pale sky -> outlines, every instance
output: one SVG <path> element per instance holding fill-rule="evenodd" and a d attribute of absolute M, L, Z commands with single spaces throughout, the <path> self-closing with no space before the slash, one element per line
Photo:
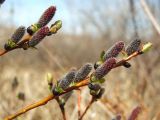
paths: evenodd
<path fill-rule="evenodd" d="M 13 24 L 17 26 L 23 25 L 27 27 L 28 26 L 36 22 L 39 18 L 45 9 L 52 5 L 55 5 L 57 8 L 57 10 L 54 18 L 51 23 L 55 22 L 53 21 L 58 19 L 62 20 L 63 24 L 63 30 L 69 32 L 70 30 L 68 29 L 75 29 L 79 30 L 79 32 L 83 31 L 78 29 L 80 28 L 79 22 L 80 24 L 81 20 L 80 18 L 79 20 L 79 14 L 80 16 L 79 10 L 83 10 L 85 11 L 89 9 L 91 9 L 93 0 L 6 0 L 2 6 L 1 5 L 0 14 L 1 18 L 0 21 L 3 25 L 4 24 L 8 25 Z M 102 4 L 106 4 L 108 7 L 108 9 L 113 9 L 114 2 L 111 2 L 107 0 L 106 0 L 101 3 Z M 14 10 L 14 14 L 13 15 L 11 14 Z M 108 5 L 108 1 L 110 3 L 109 5 Z M 112 4 L 111 7 L 110 4 L 111 4 Z"/>
<path fill-rule="evenodd" d="M 105 13 L 101 15 L 105 15 L 109 13 L 106 23 L 112 21 L 113 25 L 117 23 L 116 22 L 115 20 L 114 23 L 112 17 L 120 12 L 128 12 L 126 9 L 128 0 L 97 0 L 86 0 L 6 0 L 0 9 L 0 20 L 1 24 L 11 25 L 13 24 L 17 26 L 23 25 L 27 27 L 32 24 L 36 23 L 39 18 L 45 9 L 46 9 L 52 5 L 56 5 L 57 9 L 55 16 L 51 22 L 52 23 L 56 20 L 62 20 L 63 26 L 62 32 L 64 31 L 71 32 L 69 31 L 80 33 L 82 32 L 82 28 L 81 28 L 80 24 L 84 17 L 81 17 L 84 15 L 80 12 L 90 10 L 94 12 L 90 14 L 96 16 L 96 8 L 93 8 L 92 4 L 96 1 L 97 6 L 97 8 L 101 10 L 100 11 Z M 146 22 L 143 22 L 144 19 L 142 11 L 138 11 L 139 15 L 137 18 L 138 24 L 142 25 Z M 107 27 L 102 24 L 102 27 L 106 28 Z M 92 18 L 97 19 L 97 16 Z M 88 28 L 90 27 L 87 22 Z M 146 27 L 146 23 L 145 25 L 142 27 Z M 15 14 L 10 14 L 13 12 Z M 91 30 L 93 30 L 91 25 Z M 139 7 L 141 7 L 140 4 Z"/>

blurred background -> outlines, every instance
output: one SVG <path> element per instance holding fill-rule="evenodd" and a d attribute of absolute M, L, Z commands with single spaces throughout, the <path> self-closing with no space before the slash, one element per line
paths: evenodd
<path fill-rule="evenodd" d="M 94 63 L 99 57 L 102 50 L 106 50 L 117 41 L 122 40 L 127 44 L 132 40 L 138 37 L 144 42 L 153 42 L 153 47 L 150 52 L 147 53 L 131 60 L 132 67 L 128 69 L 122 67 L 115 69 L 109 74 L 106 77 L 106 81 L 104 85 L 106 89 L 105 94 L 100 101 L 94 103 L 83 119 L 86 120 L 111 120 L 116 114 L 122 114 L 124 119 L 126 119 L 134 108 L 139 105 L 143 105 L 143 110 L 139 117 L 139 120 L 160 120 L 160 37 L 150 22 L 143 9 L 139 0 L 75 0 L 7 0 L 0 6 L 0 48 L 2 49 L 5 42 L 12 34 L 18 26 L 23 25 L 27 27 L 37 21 L 45 9 L 54 4 L 57 8 L 56 14 L 51 23 L 59 19 L 63 21 L 63 26 L 58 33 L 46 38 L 37 46 L 38 50 L 30 49 L 26 51 L 20 50 L 16 50 L 0 57 L 0 119 L 3 119 L 7 115 L 13 113 L 24 106 L 29 104 L 32 102 L 47 96 L 50 92 L 45 77 L 46 73 L 51 72 L 57 80 L 58 79 L 71 68 L 74 67 L 78 68 L 87 62 Z M 35 109 L 19 117 L 19 120 L 61 120 L 62 118 L 60 110 L 56 102 L 53 100 L 46 105 Z M 77 120 L 77 96 L 75 92 L 66 105 L 67 117 L 71 120 Z M 160 0 L 146 0 L 149 7 L 159 24 L 160 24 Z M 89 93 L 89 89 L 85 88 L 82 91 L 82 110 L 84 110 L 91 97 L 88 97 Z M 19 100 L 17 96 L 21 96 Z"/>

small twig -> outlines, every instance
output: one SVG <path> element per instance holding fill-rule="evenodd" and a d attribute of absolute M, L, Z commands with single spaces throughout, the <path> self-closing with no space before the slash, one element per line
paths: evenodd
<path fill-rule="evenodd" d="M 6 117 L 5 120 L 11 120 L 21 115 L 22 114 L 26 113 L 26 112 L 31 110 L 40 106 L 42 106 L 48 103 L 48 101 L 49 101 L 56 98 L 57 97 L 61 95 L 71 91 L 87 85 L 89 84 L 90 77 L 87 77 L 87 78 L 79 83 L 78 82 L 75 86 L 68 88 L 63 92 L 56 96 L 55 96 L 52 94 L 32 104 L 21 109 L 17 112 L 11 115 Z M 134 57 L 138 56 L 140 53 L 141 52 L 136 52 L 126 58 L 121 60 L 122 61 L 117 62 L 117 64 L 113 67 L 115 68 L 120 66 L 123 65 L 124 62 L 128 61 Z"/>
<path fill-rule="evenodd" d="M 82 120 L 84 116 L 89 109 L 94 102 L 96 100 L 92 97 L 91 101 L 90 101 L 85 110 L 82 114 L 78 120 Z"/>
<path fill-rule="evenodd" d="M 138 56 L 140 53 L 138 50 L 137 52 L 135 52 L 126 58 L 118 62 L 114 67 L 115 68 L 121 66 L 126 62 L 133 58 L 134 57 Z"/>
<path fill-rule="evenodd" d="M 63 120 L 67 120 L 66 115 L 66 114 L 65 110 L 64 105 L 61 104 L 60 101 L 59 97 L 57 97 L 56 100 L 59 105 L 59 107 L 60 107 L 63 118 Z"/>
<path fill-rule="evenodd" d="M 137 119 L 139 114 L 141 113 L 142 109 L 142 107 L 141 106 L 137 106 L 137 107 L 133 109 L 131 114 L 128 119 L 129 120 L 136 120 Z"/>
<path fill-rule="evenodd" d="M 66 115 L 65 109 L 60 108 L 62 109 L 61 110 L 63 116 L 63 120 L 67 120 Z M 63 106 L 63 108 L 64 108 L 64 107 Z"/>
<path fill-rule="evenodd" d="M 22 114 L 26 113 L 26 112 L 38 107 L 42 106 L 46 104 L 51 100 L 54 99 L 59 96 L 66 93 L 78 88 L 81 87 L 88 85 L 89 81 L 89 78 L 87 78 L 87 79 L 81 82 L 74 86 L 67 89 L 65 89 L 67 90 L 63 92 L 56 96 L 55 96 L 52 94 L 36 102 L 21 109 L 17 112 L 11 115 L 6 117 L 4 120 L 11 120 L 21 115 Z"/>
<path fill-rule="evenodd" d="M 22 114 L 26 113 L 28 111 L 40 106 L 47 104 L 48 101 L 52 100 L 55 96 L 52 94 L 50 95 L 47 97 L 46 97 L 43 99 L 28 106 L 27 106 L 24 108 L 20 110 L 14 114 L 9 116 L 4 119 L 5 120 L 11 120 Z"/>
<path fill-rule="evenodd" d="M 1 56 L 7 53 L 9 51 L 4 50 L 0 50 L 0 56 Z"/>
<path fill-rule="evenodd" d="M 23 44 L 31 39 L 32 36 L 31 36 L 28 34 L 24 36 L 22 40 L 22 41 L 19 42 L 16 47 L 15 47 L 10 50 L 0 50 L 0 56 L 1 56 L 9 52 L 19 48 L 22 48 Z"/>
<path fill-rule="evenodd" d="M 156 19 L 151 12 L 148 5 L 147 4 L 145 0 L 140 0 L 142 7 L 144 10 L 149 19 L 158 33 L 160 36 L 160 26 L 157 21 Z"/>
<path fill-rule="evenodd" d="M 78 94 L 77 98 L 78 96 L 78 102 L 77 100 L 78 104 L 78 118 L 80 118 L 81 114 L 81 90 L 79 90 L 81 89 L 77 90 L 77 96 Z"/>

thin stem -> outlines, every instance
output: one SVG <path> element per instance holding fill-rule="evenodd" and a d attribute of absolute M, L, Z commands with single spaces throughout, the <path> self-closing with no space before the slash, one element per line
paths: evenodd
<path fill-rule="evenodd" d="M 139 53 L 141 52 L 136 51 L 138 52 L 135 52 L 129 56 L 127 58 L 123 59 L 117 63 L 116 64 L 114 67 L 114 68 L 122 66 L 124 63 L 128 61 L 134 57 L 135 57 L 141 54 Z"/>
<path fill-rule="evenodd" d="M 17 116 L 21 116 L 19 115 L 26 113 L 28 111 L 40 106 L 47 104 L 47 102 L 55 98 L 56 97 L 52 94 L 47 97 L 45 97 L 45 98 L 30 105 L 25 107 L 25 108 L 22 109 L 17 112 L 16 113 L 5 118 L 4 120 L 11 120 L 17 117 Z"/>
<path fill-rule="evenodd" d="M 65 109 L 62 109 L 61 107 L 62 117 L 63 115 L 63 120 L 67 120 L 66 115 Z"/>
<path fill-rule="evenodd" d="M 83 81 L 74 86 L 67 89 L 65 89 L 67 90 L 63 92 L 56 96 L 55 96 L 52 94 L 36 102 L 21 109 L 17 112 L 11 115 L 6 117 L 4 120 L 11 120 L 21 115 L 22 114 L 23 114 L 33 109 L 44 105 L 48 103 L 48 101 L 49 101 L 56 98 L 57 97 L 61 95 L 71 91 L 80 87 L 81 87 L 85 86 L 89 84 L 89 79 L 87 79 Z"/>
<path fill-rule="evenodd" d="M 19 48 L 23 48 L 24 43 L 30 40 L 32 36 L 31 36 L 28 34 L 24 36 L 22 40 L 18 43 L 17 42 L 17 46 L 9 50 L 1 50 L 0 52 L 0 56 L 1 56 L 9 52 Z"/>
<path fill-rule="evenodd" d="M 76 85 L 66 89 L 65 91 L 56 96 L 55 96 L 52 94 L 36 102 L 21 109 L 17 112 L 13 114 L 6 117 L 5 120 L 11 120 L 21 115 L 22 114 L 23 114 L 31 110 L 40 106 L 42 106 L 48 103 L 48 101 L 49 101 L 56 98 L 57 97 L 61 95 L 71 91 L 74 90 L 75 90 L 81 87 L 88 85 L 90 81 L 89 82 L 90 78 L 91 77 L 87 77 L 87 78 L 79 83 L 76 84 Z M 127 59 L 124 59 L 118 62 L 114 67 L 115 68 L 120 66 L 123 65 L 124 62 L 128 61 L 134 57 L 138 56 L 140 53 L 141 52 L 136 52 L 134 53 L 126 58 Z"/>
<path fill-rule="evenodd" d="M 60 101 L 59 97 L 57 97 L 56 100 L 59 105 L 63 118 L 63 120 L 67 120 L 65 110 L 64 105 L 61 104 Z"/>
<path fill-rule="evenodd" d="M 77 92 L 78 98 L 78 102 L 77 100 L 78 104 L 78 119 L 81 115 L 81 91 L 80 88 Z"/>
<path fill-rule="evenodd" d="M 9 51 L 4 50 L 0 50 L 0 56 L 1 56 L 7 53 Z"/>
<path fill-rule="evenodd" d="M 96 100 L 92 97 L 91 101 L 90 101 L 85 110 L 82 114 L 78 120 L 82 120 L 84 116 L 89 109 L 94 102 Z"/>
<path fill-rule="evenodd" d="M 148 5 L 147 4 L 145 0 L 140 0 L 142 7 L 144 10 L 149 19 L 158 33 L 160 36 L 160 26 L 157 21 L 156 19 L 151 12 Z"/>

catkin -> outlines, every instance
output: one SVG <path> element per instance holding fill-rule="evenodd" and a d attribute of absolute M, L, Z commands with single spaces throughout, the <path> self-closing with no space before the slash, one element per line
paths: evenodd
<path fill-rule="evenodd" d="M 141 40 L 140 39 L 136 39 L 132 41 L 128 44 L 128 45 L 125 50 L 128 56 L 139 50 L 141 45 Z"/>
<path fill-rule="evenodd" d="M 29 44 L 28 42 L 29 47 L 33 47 L 39 43 L 43 38 L 44 40 L 44 37 L 48 34 L 49 30 L 49 28 L 47 27 L 43 27 L 35 33 L 29 42 Z"/>
<path fill-rule="evenodd" d="M 75 77 L 74 82 L 79 82 L 85 79 L 91 71 L 93 67 L 92 64 L 88 63 L 86 64 L 80 68 L 77 72 Z"/>
<path fill-rule="evenodd" d="M 118 41 L 120 42 L 115 43 L 111 48 L 106 51 L 103 57 L 104 61 L 112 57 L 117 57 L 119 53 L 123 50 L 124 46 L 125 45 L 123 41 Z"/>
<path fill-rule="evenodd" d="M 116 59 L 114 58 L 110 58 L 106 60 L 102 65 L 98 67 L 94 73 L 94 77 L 95 75 L 96 79 L 100 79 L 104 77 L 109 71 L 110 73 L 110 71 L 114 66 L 116 63 Z"/>
<path fill-rule="evenodd" d="M 50 7 L 44 11 L 44 12 L 37 23 L 38 27 L 40 27 L 40 28 L 48 24 L 53 17 L 55 13 L 56 9 L 56 7 L 54 6 L 52 6 Z"/>

